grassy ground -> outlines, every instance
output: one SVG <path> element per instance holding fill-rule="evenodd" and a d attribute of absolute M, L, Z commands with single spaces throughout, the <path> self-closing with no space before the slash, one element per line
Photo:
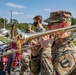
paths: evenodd
<path fill-rule="evenodd" d="M 75 45 L 76 47 L 76 41 L 73 41 L 73 42 Z"/>
<path fill-rule="evenodd" d="M 7 42 L 9 41 L 5 38 L 1 36 L 0 35 L 0 40 L 6 43 Z"/>

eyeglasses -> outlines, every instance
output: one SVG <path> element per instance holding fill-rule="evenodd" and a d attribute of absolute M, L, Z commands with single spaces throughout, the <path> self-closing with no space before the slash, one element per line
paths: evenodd
<path fill-rule="evenodd" d="M 54 23 L 63 23 L 59 21 L 57 22 L 49 23 L 47 24 L 51 26 L 54 25 Z"/>
<path fill-rule="evenodd" d="M 71 18 L 66 18 L 66 22 L 69 21 L 67 22 L 71 22 Z"/>
<path fill-rule="evenodd" d="M 52 26 L 54 23 L 48 23 L 48 25 Z"/>

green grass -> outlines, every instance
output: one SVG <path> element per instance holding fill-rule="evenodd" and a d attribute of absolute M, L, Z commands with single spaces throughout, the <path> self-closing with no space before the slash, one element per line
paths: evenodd
<path fill-rule="evenodd" d="M 5 38 L 1 36 L 0 35 L 0 40 L 6 43 L 7 42 L 9 41 Z"/>
<path fill-rule="evenodd" d="M 73 41 L 73 42 L 75 45 L 76 47 L 76 41 Z"/>

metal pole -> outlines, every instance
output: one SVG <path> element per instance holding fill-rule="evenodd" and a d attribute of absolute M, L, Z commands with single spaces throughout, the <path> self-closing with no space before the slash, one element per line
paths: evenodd
<path fill-rule="evenodd" d="M 5 27 L 5 17 L 4 19 L 4 29 Z"/>
<path fill-rule="evenodd" d="M 12 11 L 10 11 L 11 16 L 10 18 L 10 22 L 12 25 Z"/>
<path fill-rule="evenodd" d="M 12 11 L 10 11 L 11 17 L 10 18 L 11 30 L 11 40 L 13 37 L 13 31 L 12 20 Z"/>

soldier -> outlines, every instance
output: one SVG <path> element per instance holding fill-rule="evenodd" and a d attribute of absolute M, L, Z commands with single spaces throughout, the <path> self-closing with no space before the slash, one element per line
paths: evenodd
<path fill-rule="evenodd" d="M 31 30 L 31 25 L 30 24 L 28 25 L 28 30 L 25 31 L 26 33 L 35 33 L 35 32 L 40 32 L 46 30 L 43 28 L 43 26 L 42 26 L 42 16 L 41 15 L 38 15 L 33 18 L 34 21 L 34 25 L 36 29 L 35 29 L 35 31 Z M 31 53 L 30 53 L 30 50 L 27 50 L 27 52 L 26 52 L 22 54 L 22 61 L 21 62 L 22 62 L 22 66 L 21 66 L 21 72 L 20 72 L 20 75 L 27 75 L 26 70 L 28 69 L 29 65 L 28 63 L 30 61 L 30 55 Z M 39 42 L 37 42 L 36 38 L 35 40 L 33 40 L 30 42 L 30 46 L 31 44 L 34 45 L 35 43 L 39 43 Z M 33 48 L 30 49 L 33 51 Z M 40 49 L 41 47 L 39 47 Z M 35 47 L 36 50 L 36 47 Z M 38 46 L 37 46 L 38 47 Z M 29 52 L 28 51 L 29 51 Z"/>
<path fill-rule="evenodd" d="M 35 33 L 34 29 L 33 31 L 32 29 L 32 25 L 28 24 L 27 29 L 26 28 L 25 33 Z"/>
<path fill-rule="evenodd" d="M 30 71 L 29 68 L 29 64 L 30 58 L 31 52 L 30 54 L 30 49 L 26 50 L 22 53 L 21 65 L 22 64 L 21 68 L 20 75 L 28 75 L 26 74 Z M 35 33 L 35 31 L 30 28 L 33 27 L 29 24 L 28 23 L 27 30 L 26 28 L 25 33 Z M 30 45 L 30 42 L 28 42 L 27 45 Z M 27 71 L 28 71 L 28 72 L 27 73 Z"/>
<path fill-rule="evenodd" d="M 42 24 L 42 21 L 43 19 L 41 15 L 38 15 L 33 18 L 34 22 L 35 23 L 33 23 L 35 27 L 35 31 L 37 32 L 41 32 L 46 30 L 45 29 Z"/>
<path fill-rule="evenodd" d="M 31 69 L 31 73 L 32 71 L 31 75 L 39 75 L 40 72 L 41 74 L 42 75 L 68 75 L 75 69 L 76 65 L 75 66 L 76 62 L 76 55 L 75 55 L 76 53 L 73 54 L 74 50 L 76 50 L 76 46 L 74 45 L 72 41 L 73 41 L 73 39 L 69 39 L 68 37 L 68 33 L 66 32 L 62 34 L 61 35 L 62 31 L 58 32 L 57 32 L 53 34 L 48 35 L 44 37 L 42 37 L 40 42 L 41 44 L 41 48 L 42 46 L 41 50 L 37 49 L 38 50 L 34 50 L 32 51 L 31 49 L 31 65 L 30 63 Z M 68 26 L 70 26 L 71 22 L 71 20 L 72 14 L 70 12 L 66 11 L 54 11 L 56 12 L 52 12 L 51 11 L 50 16 L 48 19 L 44 20 L 44 21 L 48 23 L 47 28 L 48 26 L 49 31 L 50 30 L 61 28 Z"/>

